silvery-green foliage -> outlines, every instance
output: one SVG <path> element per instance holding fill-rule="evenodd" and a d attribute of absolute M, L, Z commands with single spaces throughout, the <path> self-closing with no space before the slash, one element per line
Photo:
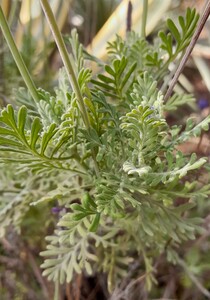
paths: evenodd
<path fill-rule="evenodd" d="M 194 10 L 187 10 L 186 16 L 179 19 L 180 29 L 170 19 L 167 23 L 169 34 L 160 33 L 159 49 L 134 33 L 129 33 L 125 41 L 118 36 L 114 42 L 108 44 L 108 63 L 99 62 L 100 74 L 96 76 L 87 67 L 83 48 L 79 43 L 77 33 L 73 31 L 70 41 L 72 49 L 71 59 L 88 115 L 90 128 L 84 125 L 77 99 L 69 84 L 64 69 L 59 72 L 59 83 L 54 95 L 39 88 L 40 102 L 35 104 L 30 98 L 26 102 L 26 93 L 19 94 L 17 102 L 24 105 L 16 108 L 10 105 L 2 109 L 0 115 L 0 124 L 1 178 L 11 177 L 10 184 L 7 188 L 4 181 L 0 195 L 0 220 L 3 230 L 2 235 L 10 224 L 20 229 L 26 211 L 33 205 L 37 206 L 50 203 L 63 207 L 55 233 L 47 238 L 48 248 L 40 254 L 46 258 L 42 266 L 45 274 L 49 279 L 62 283 L 71 281 L 75 272 L 91 274 L 99 270 L 108 274 L 108 286 L 110 290 L 126 275 L 134 257 L 141 257 L 145 264 L 147 288 L 156 280 L 152 271 L 153 258 L 165 251 L 169 259 L 173 260 L 174 247 L 189 239 L 193 239 L 199 229 L 200 218 L 186 217 L 185 213 L 195 206 L 197 199 L 206 199 L 209 194 L 209 186 L 201 187 L 196 180 L 188 176 L 205 164 L 206 158 L 197 158 L 195 154 L 188 156 L 177 150 L 176 146 L 194 136 L 199 136 L 203 130 L 209 130 L 210 116 L 197 125 L 189 118 L 185 128 L 178 126 L 168 126 L 165 111 L 175 110 L 181 105 L 192 100 L 192 96 L 175 94 L 164 104 L 164 95 L 159 87 L 168 71 L 169 63 L 185 50 L 195 29 L 198 17 Z M 174 201 L 179 198 L 185 199 L 184 203 L 177 206 Z M 95 172 L 94 162 L 98 167 L 99 172 Z M 3 169 L 10 168 L 9 176 Z"/>

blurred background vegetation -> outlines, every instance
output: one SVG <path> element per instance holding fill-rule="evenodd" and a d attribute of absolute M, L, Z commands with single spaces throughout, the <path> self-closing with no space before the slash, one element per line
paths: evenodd
<path fill-rule="evenodd" d="M 9 229 L 5 238 L 0 239 L 0 300 L 24 300 L 53 299 L 53 286 L 42 277 L 40 267 L 41 259 L 38 254 L 45 246 L 44 236 L 52 231 L 57 214 L 55 210 L 49 211 L 49 207 L 31 208 L 22 222 L 18 233 L 13 227 Z M 157 258 L 156 266 L 157 272 L 157 284 L 150 295 L 145 291 L 143 281 L 138 282 L 129 289 L 129 299 L 162 299 L 197 300 L 210 299 L 205 290 L 210 290 L 210 203 L 199 202 L 194 214 L 204 218 L 203 225 L 206 231 L 194 241 L 186 243 L 181 249 L 177 249 L 183 259 L 178 267 L 167 263 L 164 256 Z M 3 9 L 25 62 L 37 86 L 41 87 L 50 91 L 56 86 L 58 70 L 61 66 L 61 61 L 40 7 L 38 0 L 0 0 Z M 77 28 L 81 42 L 87 47 L 89 53 L 103 60 L 107 41 L 114 39 L 115 34 L 126 36 L 128 0 L 50 0 L 60 29 L 67 40 L 72 28 Z M 182 124 L 186 117 L 192 115 L 199 119 L 204 118 L 209 113 L 210 69 L 210 25 L 208 21 L 185 69 L 176 89 L 196 94 L 196 105 L 189 109 L 183 108 L 179 115 L 175 114 L 168 114 L 168 122 Z M 16 90 L 25 85 L 24 84 L 0 30 L 0 105 L 3 106 L 11 102 L 15 103 L 20 98 L 24 103 L 24 93 Z M 187 6 L 196 7 L 200 13 L 206 1 L 168 0 L 150 0 L 147 27 L 147 37 L 149 41 L 163 26 L 163 22 L 169 17 L 173 18 L 179 14 L 183 14 Z M 103 273 L 95 277 L 86 277 L 82 275 L 77 275 L 72 283 L 64 286 L 61 292 L 61 299 L 73 300 L 86 299 L 107 299 L 107 292 L 103 282 Z M 207 132 L 199 139 L 195 138 L 180 147 L 182 151 L 195 152 L 199 155 L 210 156 L 209 132 Z M 132 0 L 132 28 L 139 33 L 143 1 Z M 0 195 L 3 190 L 5 178 L 0 173 Z M 199 176 L 203 183 L 209 181 L 205 172 Z M 129 283 L 129 273 L 128 278 L 122 285 L 122 290 Z M 119 298 L 116 291 L 114 300 L 127 298 Z"/>

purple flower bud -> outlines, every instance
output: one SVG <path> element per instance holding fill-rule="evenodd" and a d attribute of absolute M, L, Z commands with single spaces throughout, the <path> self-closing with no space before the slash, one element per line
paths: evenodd
<path fill-rule="evenodd" d="M 53 214 L 57 214 L 64 208 L 60 207 L 52 207 L 51 211 Z"/>
<path fill-rule="evenodd" d="M 208 107 L 209 107 L 209 103 L 207 99 L 203 98 L 202 98 L 198 100 L 198 107 L 202 110 Z"/>

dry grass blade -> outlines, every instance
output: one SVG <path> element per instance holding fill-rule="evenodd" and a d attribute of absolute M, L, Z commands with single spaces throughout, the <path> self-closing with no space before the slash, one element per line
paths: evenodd
<path fill-rule="evenodd" d="M 121 36 L 125 36 L 126 32 L 126 17 L 127 13 L 128 1 L 127 0 L 123 0 L 98 33 L 93 40 L 88 48 L 88 51 L 95 55 L 99 58 L 101 58 L 105 56 L 106 43 L 113 40 L 117 34 Z M 155 0 L 150 0 L 148 4 L 148 19 L 149 21 L 147 25 L 147 30 L 146 34 L 149 34 L 155 27 L 164 14 L 170 6 L 171 0 L 159 0 L 153 1 Z M 142 1 L 137 0 L 133 0 L 132 3 L 133 8 L 132 13 L 132 29 L 137 32 L 141 32 L 142 7 Z"/>

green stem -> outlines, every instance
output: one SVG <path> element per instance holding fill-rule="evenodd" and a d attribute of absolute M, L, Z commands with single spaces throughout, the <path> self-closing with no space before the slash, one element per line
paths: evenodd
<path fill-rule="evenodd" d="M 12 5 L 10 11 L 10 13 L 8 19 L 8 23 L 10 27 L 14 24 L 13 23 L 15 16 L 18 5 L 18 0 L 14 0 L 16 1 L 13 1 L 11 5 Z"/>
<path fill-rule="evenodd" d="M 179 264 L 180 265 L 182 266 L 184 270 L 191 280 L 200 291 L 202 294 L 206 296 L 206 298 L 210 299 L 210 293 L 201 283 L 190 269 L 186 263 L 185 262 L 185 261 L 178 257 L 177 256 L 177 260 Z"/>
<path fill-rule="evenodd" d="M 40 0 L 42 7 L 50 26 L 53 35 L 58 48 L 60 54 L 64 65 L 67 72 L 68 77 L 71 84 L 72 88 L 75 93 L 78 100 L 79 107 L 81 111 L 84 122 L 86 127 L 89 128 L 90 126 L 89 120 L 86 109 L 80 89 L 77 80 L 73 67 L 70 60 L 69 55 L 62 37 L 58 27 L 54 16 L 50 6 L 47 0 Z"/>
<path fill-rule="evenodd" d="M 75 92 L 78 102 L 79 107 L 83 118 L 84 123 L 87 129 L 90 129 L 90 124 L 87 112 L 81 92 L 77 79 L 76 75 L 73 68 L 69 55 L 64 42 L 62 36 L 58 27 L 54 16 L 50 6 L 47 0 L 40 0 L 41 5 L 44 12 L 48 21 L 53 35 L 66 70 L 67 74 L 73 90 Z M 94 150 L 92 150 L 92 155 L 94 163 L 95 170 L 97 177 L 99 174 L 99 170 L 98 165 L 96 159 L 96 155 Z"/>
<path fill-rule="evenodd" d="M 39 96 L 36 89 L 35 85 L 24 62 L 20 53 L 18 50 L 13 38 L 12 34 L 10 30 L 1 6 L 0 7 L 0 25 L 4 36 L 10 49 L 10 50 L 19 70 L 24 81 L 31 95 L 35 102 L 39 102 Z"/>
<path fill-rule="evenodd" d="M 55 283 L 54 297 L 54 300 L 59 300 L 59 281 L 58 279 Z"/>
<path fill-rule="evenodd" d="M 146 24 L 147 20 L 148 6 L 148 0 L 143 0 L 143 9 L 142 20 L 141 33 L 141 37 L 144 38 L 146 37 Z"/>

